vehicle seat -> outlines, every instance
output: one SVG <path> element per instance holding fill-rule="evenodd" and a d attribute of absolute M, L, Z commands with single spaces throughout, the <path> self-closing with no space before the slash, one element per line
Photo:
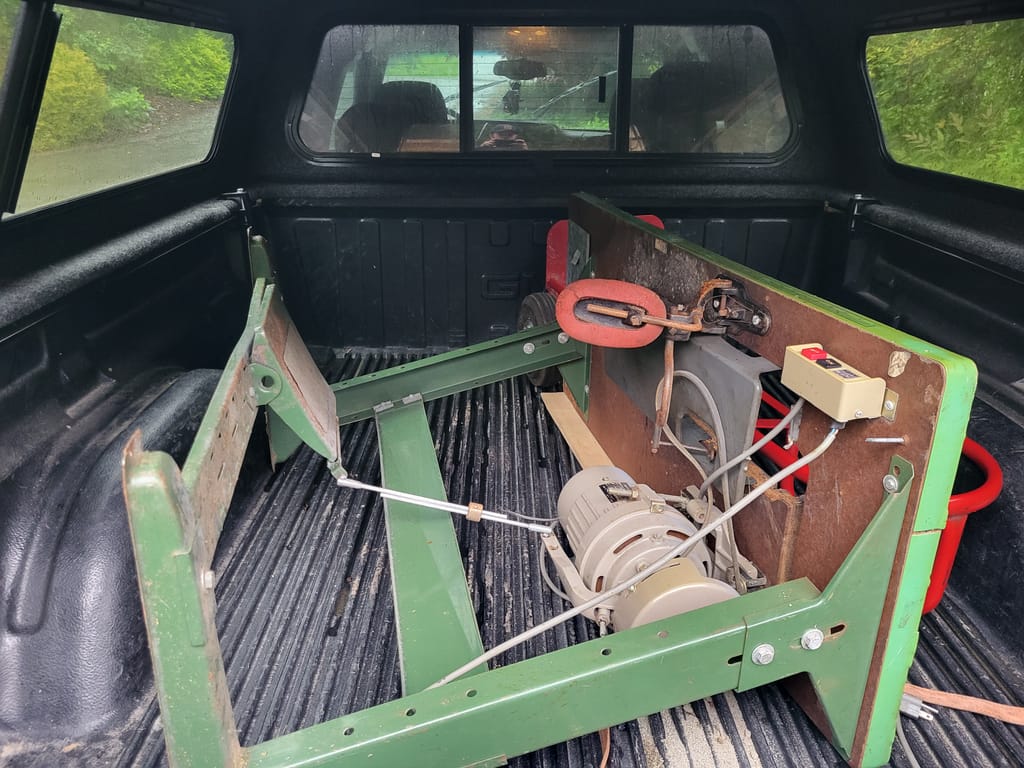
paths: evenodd
<path fill-rule="evenodd" d="M 708 113 L 719 100 L 712 92 L 714 88 L 708 77 L 707 64 L 697 61 L 684 61 L 665 64 L 646 80 L 635 81 L 631 110 L 634 123 L 648 152 L 683 152 L 708 151 L 708 147 L 699 147 L 713 126 Z"/>
<path fill-rule="evenodd" d="M 447 109 L 441 91 L 434 83 L 411 81 L 395 81 L 382 84 L 375 93 L 372 101 L 354 104 L 339 119 L 335 136 L 335 148 L 342 152 L 394 152 L 398 150 L 403 138 L 413 125 L 439 125 L 448 123 Z"/>

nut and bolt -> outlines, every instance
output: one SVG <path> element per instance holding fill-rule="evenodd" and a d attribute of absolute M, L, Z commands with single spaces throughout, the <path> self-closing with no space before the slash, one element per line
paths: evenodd
<path fill-rule="evenodd" d="M 557 337 L 558 343 L 563 344 L 568 343 L 569 339 L 568 334 L 564 332 L 560 332 Z"/>
<path fill-rule="evenodd" d="M 522 349 L 525 354 L 530 355 L 534 353 L 536 349 L 535 343 L 530 342 L 525 342 Z"/>
<path fill-rule="evenodd" d="M 774 646 L 768 643 L 763 643 L 755 647 L 751 654 L 751 659 L 754 664 L 763 666 L 771 664 L 774 659 L 775 653 Z"/>
<path fill-rule="evenodd" d="M 899 482 L 897 477 L 892 474 L 886 474 L 882 479 L 882 483 L 884 490 L 890 493 L 896 493 L 899 489 Z"/>
<path fill-rule="evenodd" d="M 802 648 L 809 651 L 818 650 L 822 646 L 824 639 L 824 635 L 823 631 L 817 628 L 810 628 L 803 633 L 800 643 Z"/>

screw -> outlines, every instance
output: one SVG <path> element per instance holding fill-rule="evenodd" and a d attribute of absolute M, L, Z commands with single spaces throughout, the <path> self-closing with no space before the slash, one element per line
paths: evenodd
<path fill-rule="evenodd" d="M 896 476 L 891 474 L 886 474 L 882 479 L 883 488 L 890 493 L 894 493 L 899 490 L 899 482 Z"/>
<path fill-rule="evenodd" d="M 824 640 L 824 633 L 819 628 L 810 628 L 804 632 L 801 638 L 801 645 L 805 650 L 812 651 L 819 649 L 822 645 Z"/>
<path fill-rule="evenodd" d="M 584 392 L 587 394 L 589 394 L 590 390 L 590 388 L 589 384 L 588 384 L 584 386 Z"/>
<path fill-rule="evenodd" d="M 720 306 L 720 300 L 718 299 L 714 299 L 716 300 L 713 300 L 712 304 L 715 309 L 718 309 Z"/>
<path fill-rule="evenodd" d="M 763 666 L 770 664 L 774 660 L 775 650 L 771 644 L 763 643 L 754 648 L 751 655 L 751 659 L 754 664 Z"/>
<path fill-rule="evenodd" d="M 203 571 L 201 578 L 202 586 L 207 589 L 213 589 L 216 581 L 216 573 L 212 570 L 208 569 Z"/>
<path fill-rule="evenodd" d="M 569 338 L 568 334 L 564 332 L 560 332 L 557 337 L 558 342 L 561 344 L 565 344 L 568 342 Z"/>
<path fill-rule="evenodd" d="M 534 353 L 536 349 L 535 345 L 531 342 L 526 342 L 523 346 L 523 352 L 528 355 L 530 355 Z"/>
<path fill-rule="evenodd" d="M 896 403 L 892 400 L 885 400 L 883 404 L 884 410 L 889 411 L 893 411 L 896 407 Z"/>
<path fill-rule="evenodd" d="M 864 417 L 864 413 L 863 411 L 858 409 L 854 414 L 855 418 L 860 418 Z"/>
<path fill-rule="evenodd" d="M 762 322 L 761 316 L 757 314 L 754 314 L 751 319 L 752 325 L 756 327 L 760 326 Z"/>

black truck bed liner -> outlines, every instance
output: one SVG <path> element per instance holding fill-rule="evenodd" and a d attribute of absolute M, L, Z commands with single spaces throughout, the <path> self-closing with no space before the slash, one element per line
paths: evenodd
<path fill-rule="evenodd" d="M 305 448 L 272 474 L 256 433 L 216 556 L 218 625 L 241 742 L 251 744 L 400 696 L 400 683 L 382 505 L 375 495 L 336 487 L 322 459 Z M 541 516 L 553 515 L 558 492 L 577 467 L 532 386 L 521 377 L 426 405 L 450 499 Z M 773 685 L 740 694 L 728 693 L 613 728 L 611 766 L 618 768 L 674 766 L 784 766 L 841 765 L 839 756 L 780 687 Z M 455 523 L 486 648 L 562 610 L 565 605 L 543 585 L 535 536 L 519 529 L 472 524 L 459 517 Z M 1008 651 L 953 593 L 922 623 L 922 639 L 910 680 L 946 689 L 1010 701 L 1024 697 L 1024 680 Z M 1024 753 L 1024 732 L 979 716 L 943 711 L 934 724 L 905 723 L 909 739 L 924 765 L 1015 765 Z M 151 692 L 122 729 L 76 745 L 39 745 L 8 753 L 12 765 L 97 764 L 140 767 L 166 765 L 156 697 Z M 517 767 L 597 768 L 602 757 L 598 736 L 593 734 L 510 760 Z M 336 381 L 410 360 L 410 353 L 317 350 L 329 381 Z M 342 429 L 345 467 L 360 480 L 379 482 L 374 423 L 365 421 Z M 579 618 L 502 656 L 498 663 L 507 663 L 594 637 L 593 625 Z M 909 765 L 897 744 L 892 765 Z"/>

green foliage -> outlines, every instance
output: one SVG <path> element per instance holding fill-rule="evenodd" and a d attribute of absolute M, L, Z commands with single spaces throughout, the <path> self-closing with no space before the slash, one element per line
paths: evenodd
<path fill-rule="evenodd" d="M 33 141 L 33 148 L 39 150 L 58 148 L 100 137 L 104 130 L 104 118 L 109 106 L 107 87 L 102 76 L 86 54 L 63 43 L 57 43 Z"/>
<path fill-rule="evenodd" d="M 108 133 L 119 134 L 136 131 L 149 123 L 152 110 L 151 106 L 143 94 L 135 87 L 127 90 L 110 92 L 109 108 L 105 116 L 105 125 Z"/>
<path fill-rule="evenodd" d="M 59 6 L 62 16 L 61 39 L 86 52 L 103 74 L 109 86 L 119 92 L 137 88 L 146 93 L 164 95 L 195 102 L 219 98 L 224 92 L 232 58 L 231 36 L 178 25 L 82 9 Z"/>
<path fill-rule="evenodd" d="M 394 54 L 389 57 L 386 69 L 386 77 L 391 78 L 403 77 L 416 78 L 446 77 L 458 78 L 459 74 L 458 67 L 458 56 L 444 53 L 409 53 L 405 54 Z"/>
<path fill-rule="evenodd" d="M 149 81 L 157 92 L 194 102 L 219 98 L 223 95 L 232 60 L 222 37 L 206 31 L 180 28 L 175 33 L 159 40 L 150 50 L 149 57 L 153 65 Z"/>
<path fill-rule="evenodd" d="M 870 37 L 867 47 L 868 70 L 887 147 L 893 158 L 899 162 L 1024 189 L 1024 20 L 1005 21 Z"/>

